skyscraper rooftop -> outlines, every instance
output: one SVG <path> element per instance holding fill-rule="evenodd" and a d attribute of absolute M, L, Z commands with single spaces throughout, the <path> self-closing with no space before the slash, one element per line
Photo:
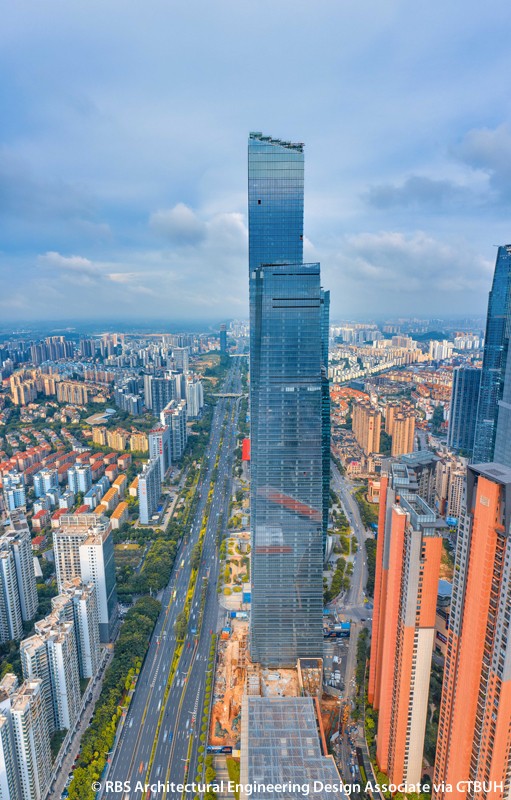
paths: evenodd
<path fill-rule="evenodd" d="M 248 135 L 250 139 L 255 140 L 273 145 L 279 145 L 286 148 L 296 150 L 303 153 L 304 143 L 295 143 L 264 135 L 260 132 L 252 132 Z"/>

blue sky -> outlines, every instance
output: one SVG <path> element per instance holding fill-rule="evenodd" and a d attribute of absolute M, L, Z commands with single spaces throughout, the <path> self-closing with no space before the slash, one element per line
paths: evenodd
<path fill-rule="evenodd" d="M 208 1 L 81 0 L 35 3 L 22 0 L 4 10 L 0 35 L 0 321 L 37 319 L 224 318 L 247 315 L 246 150 L 249 130 L 306 143 L 305 258 L 321 261 L 324 285 L 332 290 L 332 317 L 470 314 L 484 313 L 495 257 L 493 245 L 510 242 L 511 181 L 510 32 L 511 6 L 503 0 L 413 4 L 410 0 Z"/>

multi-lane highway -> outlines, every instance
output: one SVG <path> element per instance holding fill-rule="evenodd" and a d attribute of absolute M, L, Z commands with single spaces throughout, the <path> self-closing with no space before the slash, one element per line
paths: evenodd
<path fill-rule="evenodd" d="M 367 531 L 361 519 L 359 509 L 356 501 L 352 494 L 353 485 L 349 480 L 342 476 L 332 460 L 331 465 L 331 476 L 334 489 L 338 492 L 347 516 L 350 525 L 357 540 L 358 548 L 354 561 L 354 568 L 349 590 L 341 605 L 343 612 L 355 620 L 359 620 L 365 616 L 364 601 L 364 590 L 367 580 L 367 560 L 365 546 L 365 541 L 367 537 Z"/>
<path fill-rule="evenodd" d="M 343 700 L 353 701 L 356 689 L 355 682 L 356 658 L 358 635 L 363 626 L 371 628 L 372 611 L 364 601 L 368 573 L 365 543 L 368 533 L 361 519 L 359 508 L 353 494 L 353 484 L 340 473 L 336 465 L 332 462 L 331 466 L 332 484 L 340 497 L 350 525 L 357 540 L 358 546 L 350 588 L 343 599 L 336 602 L 337 610 L 352 621 L 351 632 L 345 662 Z M 363 720 L 343 733 L 338 746 L 338 761 L 342 777 L 347 783 L 360 781 L 359 763 L 363 763 L 367 776 L 373 775 L 366 743 Z"/>
<path fill-rule="evenodd" d="M 148 793 L 137 788 L 137 783 L 183 783 L 196 777 L 200 728 L 212 635 L 218 628 L 220 618 L 217 591 L 219 565 L 217 541 L 218 530 L 225 530 L 232 487 L 232 476 L 239 404 L 236 399 L 221 398 L 215 407 L 210 438 L 206 454 L 207 467 L 197 489 L 201 496 L 193 519 L 180 547 L 171 579 L 163 594 L 162 608 L 124 725 L 112 758 L 106 781 L 127 783 L 120 791 L 105 791 L 105 779 L 98 797 L 137 800 Z M 193 590 L 187 631 L 179 663 L 166 698 L 165 692 L 177 646 L 174 627 L 178 614 L 185 608 L 189 588 Z M 205 521 L 206 526 L 201 561 L 193 587 L 189 587 L 191 573 L 191 556 Z M 239 393 L 241 389 L 240 365 L 236 358 L 223 387 L 226 392 Z M 213 494 L 210 499 L 207 520 L 204 519 L 213 478 Z M 203 591 L 205 595 L 202 625 L 200 621 L 201 602 Z M 159 799 L 167 796 L 166 789 L 154 793 Z"/>

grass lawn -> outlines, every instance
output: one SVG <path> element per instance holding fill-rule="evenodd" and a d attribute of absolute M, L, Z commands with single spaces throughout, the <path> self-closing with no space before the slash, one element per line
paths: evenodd
<path fill-rule="evenodd" d="M 131 566 L 135 568 L 139 563 L 142 553 L 142 547 L 134 542 L 133 544 L 119 544 L 114 546 L 115 558 L 115 562 L 118 567 Z"/>

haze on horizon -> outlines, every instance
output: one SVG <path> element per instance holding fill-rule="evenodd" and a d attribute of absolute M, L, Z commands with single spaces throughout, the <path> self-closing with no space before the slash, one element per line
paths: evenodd
<path fill-rule="evenodd" d="M 24 0 L 5 11 L 1 32 L 0 90 L 5 111 L 0 136 L 0 318 L 3 323 L 32 320 L 218 319 L 248 316 L 246 185 L 246 147 L 249 130 L 306 143 L 305 260 L 321 262 L 324 285 L 332 290 L 332 318 L 471 315 L 484 314 L 496 255 L 493 245 L 510 241 L 511 169 L 511 126 L 508 88 L 511 58 L 507 41 L 511 11 L 505 0 L 491 0 L 485 5 L 457 0 L 442 8 L 392 0 L 376 5 L 324 0 L 320 3 L 283 0 L 276 5 L 223 2 L 128 4 L 113 0 L 79 0 L 67 6 L 53 0 L 37 7 Z"/>

